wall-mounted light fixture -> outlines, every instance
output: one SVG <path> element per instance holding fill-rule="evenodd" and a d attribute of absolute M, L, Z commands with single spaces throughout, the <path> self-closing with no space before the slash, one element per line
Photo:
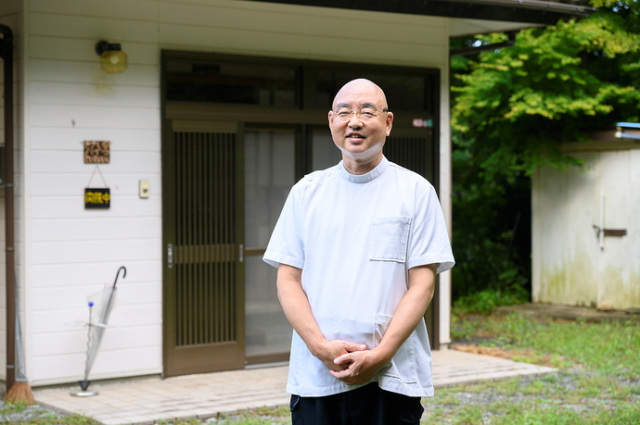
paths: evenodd
<path fill-rule="evenodd" d="M 640 123 L 618 122 L 616 125 L 616 131 L 615 135 L 617 138 L 637 140 L 640 141 Z"/>
<path fill-rule="evenodd" d="M 100 56 L 101 69 L 105 72 L 110 73 L 122 73 L 127 69 L 128 62 L 126 53 L 122 51 L 121 45 L 118 43 L 110 43 L 103 40 L 96 43 L 95 49 L 97 54 Z"/>

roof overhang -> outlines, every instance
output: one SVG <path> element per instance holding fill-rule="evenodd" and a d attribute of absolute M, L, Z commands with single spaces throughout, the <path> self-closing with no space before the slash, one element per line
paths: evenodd
<path fill-rule="evenodd" d="M 527 27 L 554 24 L 558 21 L 587 16 L 595 10 L 583 5 L 588 2 L 584 0 L 543 1 L 539 0 L 386 0 L 352 0 L 348 2 L 341 0 L 253 0 L 263 2 L 344 9 L 444 17 L 452 18 L 450 29 L 450 36 L 457 36 L 500 31 L 510 31 Z"/>

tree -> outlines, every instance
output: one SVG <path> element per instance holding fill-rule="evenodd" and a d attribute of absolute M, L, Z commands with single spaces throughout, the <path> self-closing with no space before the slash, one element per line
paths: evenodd
<path fill-rule="evenodd" d="M 561 151 L 561 143 L 588 139 L 591 131 L 603 129 L 612 130 L 618 121 L 640 121 L 640 92 L 636 87 L 640 81 L 640 5 L 638 1 L 591 0 L 597 12 L 587 18 L 558 23 L 550 27 L 525 29 L 517 33 L 512 46 L 483 52 L 473 59 L 454 58 L 451 69 L 458 73 L 454 77 L 452 117 L 454 192 L 454 227 L 453 242 L 458 264 L 455 274 L 454 297 L 487 288 L 503 289 L 526 286 L 530 281 L 530 240 L 528 236 L 530 215 L 530 175 L 536 167 L 546 164 L 558 167 L 577 166 L 579 162 Z M 492 44 L 507 41 L 508 34 L 491 34 L 475 37 L 473 44 Z"/>

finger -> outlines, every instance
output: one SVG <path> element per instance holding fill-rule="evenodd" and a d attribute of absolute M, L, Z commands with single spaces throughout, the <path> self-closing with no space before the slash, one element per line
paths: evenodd
<path fill-rule="evenodd" d="M 340 356 L 333 360 L 336 365 L 342 365 L 350 363 L 354 362 L 353 361 L 350 354 L 348 353 Z"/>
<path fill-rule="evenodd" d="M 342 379 L 350 375 L 348 369 L 345 369 L 340 371 L 330 370 L 331 375 L 338 379 Z"/>
<path fill-rule="evenodd" d="M 349 364 L 339 364 L 333 363 L 331 364 L 327 364 L 328 369 L 331 371 L 341 371 L 347 369 L 349 366 Z"/>
<path fill-rule="evenodd" d="M 362 344 L 347 343 L 345 347 L 346 352 L 364 351 L 367 349 L 366 345 Z"/>

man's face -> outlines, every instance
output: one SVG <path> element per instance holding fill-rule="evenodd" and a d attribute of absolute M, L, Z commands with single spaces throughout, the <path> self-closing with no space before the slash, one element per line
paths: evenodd
<path fill-rule="evenodd" d="M 344 86 L 337 94 L 332 109 L 329 113 L 329 125 L 334 143 L 342 152 L 344 160 L 351 160 L 364 164 L 372 162 L 382 157 L 382 148 L 387 137 L 391 132 L 393 117 L 392 112 L 385 112 L 387 108 L 386 98 L 379 87 L 367 80 L 355 80 Z"/>

